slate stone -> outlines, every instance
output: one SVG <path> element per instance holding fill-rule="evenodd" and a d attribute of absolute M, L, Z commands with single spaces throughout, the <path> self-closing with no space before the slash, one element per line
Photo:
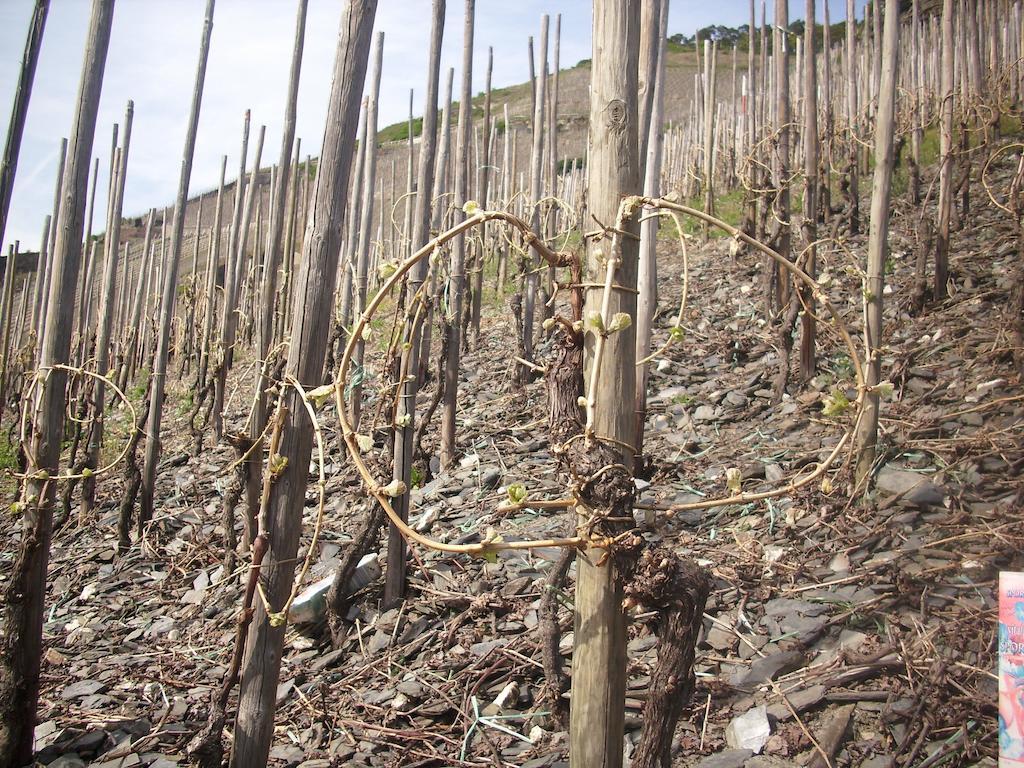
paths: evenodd
<path fill-rule="evenodd" d="M 886 466 L 879 471 L 875 482 L 876 488 L 882 495 L 891 496 L 898 496 L 912 503 L 924 506 L 933 506 L 942 505 L 945 495 L 941 488 L 925 476 L 908 470 Z"/>
<path fill-rule="evenodd" d="M 89 696 L 107 690 L 108 686 L 106 684 L 96 680 L 81 680 L 66 687 L 61 694 L 61 698 L 67 700 Z"/>
<path fill-rule="evenodd" d="M 745 762 L 755 754 L 750 749 L 729 749 L 724 751 L 704 758 L 697 764 L 697 768 L 743 768 Z"/>
<path fill-rule="evenodd" d="M 804 659 L 802 652 L 795 650 L 776 653 L 756 660 L 745 673 L 738 675 L 731 681 L 734 687 L 748 691 L 760 684 L 792 671 L 802 666 Z"/>

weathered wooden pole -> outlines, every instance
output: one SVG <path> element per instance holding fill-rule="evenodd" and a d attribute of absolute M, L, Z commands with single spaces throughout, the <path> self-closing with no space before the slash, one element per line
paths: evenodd
<path fill-rule="evenodd" d="M 938 211 L 938 229 L 936 236 L 935 269 L 933 295 L 934 301 L 942 301 L 947 297 L 948 260 L 953 202 L 953 175 L 954 171 L 953 144 L 954 78 L 953 0 L 943 0 L 941 23 L 941 65 L 939 122 L 940 156 Z"/>
<path fill-rule="evenodd" d="M 859 145 L 857 138 L 859 126 L 857 76 L 857 66 L 856 21 L 854 0 L 847 0 L 846 21 L 845 27 L 846 57 L 847 116 L 849 137 L 849 154 L 847 172 L 848 194 L 848 228 L 851 235 L 859 234 L 860 228 L 859 201 Z"/>
<path fill-rule="evenodd" d="M 704 212 L 710 215 L 714 215 L 714 185 L 713 181 L 715 136 L 714 121 L 717 85 L 716 80 L 716 46 L 711 40 L 705 40 L 704 45 L 704 72 L 703 141 L 702 172 L 704 199 Z M 705 221 L 702 226 L 704 241 L 709 239 L 709 226 Z"/>
<path fill-rule="evenodd" d="M 90 188 L 88 208 L 85 223 L 86 232 L 84 241 L 86 252 L 86 260 L 84 272 L 84 278 L 80 295 L 76 321 L 79 337 L 78 361 L 80 365 L 84 362 L 88 350 L 91 333 L 89 326 L 89 319 L 91 315 L 91 306 L 93 291 L 95 267 L 95 250 L 92 246 L 92 229 L 96 189 L 98 185 L 98 175 L 99 157 L 94 159 Z"/>
<path fill-rule="evenodd" d="M 530 192 L 529 197 L 531 230 L 534 236 L 542 239 L 541 205 L 543 174 L 542 160 L 544 132 L 544 110 L 546 86 L 549 15 L 543 14 L 541 22 L 540 57 L 540 71 L 536 79 L 532 128 L 532 147 L 530 171 Z M 538 275 L 533 267 L 534 257 L 531 249 L 527 260 L 524 281 L 524 289 L 521 348 L 525 360 L 532 361 L 535 306 L 538 284 Z M 515 381 L 522 384 L 530 380 L 532 369 L 520 363 L 516 367 Z"/>
<path fill-rule="evenodd" d="M 382 70 L 384 33 L 378 32 L 373 58 L 374 66 L 366 112 L 367 120 L 366 142 L 359 150 L 364 152 L 362 198 L 357 251 L 354 255 L 355 273 L 355 307 L 357 313 L 362 313 L 366 306 L 368 286 L 368 275 L 375 197 L 376 171 L 378 147 L 377 141 L 378 123 L 378 105 Z M 360 420 L 362 387 L 358 385 L 352 387 L 352 418 L 353 428 L 358 429 Z M 357 340 L 353 364 L 358 368 L 363 366 L 365 351 L 365 340 L 361 338 Z"/>
<path fill-rule="evenodd" d="M 42 321 L 43 297 L 42 292 L 45 285 L 45 275 L 49 268 L 50 251 L 49 246 L 49 233 L 52 226 L 57 226 L 52 221 L 52 214 L 47 214 L 44 219 L 40 243 L 40 248 L 37 260 L 31 317 L 30 332 L 34 334 L 36 341 L 36 350 L 40 348 L 41 338 L 40 330 Z"/>
<path fill-rule="evenodd" d="M 13 105 L 2 158 L 0 162 L 0 243 L 2 243 L 6 229 L 6 222 L 10 204 L 31 93 L 49 6 L 49 0 L 36 0 L 30 22 L 16 87 Z"/>
<path fill-rule="evenodd" d="M 775 151 L 775 177 L 774 182 L 776 197 L 775 209 L 778 231 L 776 250 L 786 259 L 791 259 L 790 197 L 789 178 L 791 133 L 789 124 L 791 119 L 788 41 L 788 0 L 775 0 L 774 17 L 773 59 L 775 66 L 776 127 L 778 135 Z M 774 271 L 776 278 L 775 295 L 777 308 L 781 309 L 788 303 L 790 282 L 789 275 L 776 267 Z"/>
<path fill-rule="evenodd" d="M 493 64 L 493 47 L 488 47 L 488 62 L 485 80 L 485 95 L 482 125 L 482 136 L 483 154 L 477 173 L 478 204 L 487 209 L 490 189 L 492 157 L 491 152 L 491 88 Z M 483 267 L 485 256 L 484 248 L 478 248 L 473 263 L 473 284 L 471 302 L 471 327 L 474 349 L 477 345 L 479 340 L 482 303 L 483 279 Z"/>
<path fill-rule="evenodd" d="M 216 322 L 216 277 L 220 259 L 221 225 L 224 185 L 226 172 L 227 156 L 223 156 L 214 214 L 214 222 L 209 249 L 206 277 L 205 308 L 197 382 L 199 389 L 206 386 L 212 342 L 213 328 Z"/>
<path fill-rule="evenodd" d="M 408 316 L 403 336 L 407 344 L 400 367 L 404 375 L 395 420 L 393 479 L 403 482 L 406 488 L 412 488 L 413 440 L 416 428 L 415 406 L 418 389 L 418 372 L 420 359 L 420 340 L 423 318 L 426 314 L 424 297 L 420 296 L 428 268 L 427 260 L 422 260 L 410 271 Z M 446 6 L 445 0 L 433 0 L 426 94 L 424 106 L 413 222 L 411 248 L 414 253 L 425 245 L 430 235 L 431 197 L 426 193 L 433 188 L 438 122 L 437 109 L 440 61 Z M 405 592 L 405 571 L 406 547 L 404 538 L 393 524 L 389 528 L 384 603 L 388 607 L 400 601 Z M 395 498 L 395 510 L 404 520 L 408 520 L 409 494 L 403 494 Z"/>
<path fill-rule="evenodd" d="M 206 69 L 213 23 L 215 0 L 207 0 L 201 37 L 198 62 L 172 225 L 170 252 L 163 280 L 161 314 L 152 373 L 145 457 L 142 476 L 139 530 L 152 518 L 153 511 L 157 465 L 160 457 L 160 434 L 169 350 L 171 325 L 174 314 L 178 274 L 181 255 L 184 220 Z"/>
<path fill-rule="evenodd" d="M 502 181 L 500 194 L 502 203 L 507 205 L 510 198 L 511 179 L 513 172 L 512 153 L 514 149 L 514 140 L 515 132 L 510 123 L 507 101 L 503 106 L 503 122 L 504 126 L 503 135 Z M 509 246 L 503 242 L 499 250 L 496 274 L 495 289 L 500 295 L 504 290 L 507 273 L 507 262 L 509 250 Z"/>
<path fill-rule="evenodd" d="M 758 194 L 753 190 L 760 186 L 757 182 L 759 175 L 757 160 L 759 154 L 756 149 L 757 124 L 756 95 L 758 90 L 755 85 L 755 9 L 754 0 L 749 0 L 747 71 L 746 87 L 742 104 L 744 117 L 745 139 L 745 160 L 743 166 L 743 172 L 748 188 L 744 193 L 746 208 L 743 225 L 744 231 L 751 236 L 756 236 Z"/>
<path fill-rule="evenodd" d="M 570 765 L 574 768 L 620 768 L 622 764 L 626 670 L 625 626 L 622 603 L 623 584 L 617 555 L 594 545 L 579 553 L 575 604 L 575 623 L 570 720 Z M 638 0 L 595 0 L 593 14 L 593 56 L 591 68 L 588 213 L 607 226 L 616 226 L 621 199 L 640 190 L 638 150 L 637 77 L 639 49 Z M 626 449 L 635 438 L 635 370 L 635 325 L 608 335 L 603 344 L 603 362 L 594 382 L 589 381 L 598 345 L 594 333 L 587 333 L 585 357 L 588 402 L 594 403 L 587 423 L 592 450 L 607 449 L 611 461 L 630 468 L 621 474 L 612 469 L 608 486 L 632 485 L 633 449 Z M 598 311 L 606 321 L 621 311 L 634 318 L 638 250 L 636 216 L 619 223 L 630 235 L 587 240 L 588 279 L 602 283 L 601 288 L 586 288 L 585 316 Z M 615 516 L 632 514 L 630 507 L 597 512 Z M 605 297 L 604 281 L 609 278 L 613 287 Z M 604 438 L 616 441 L 613 447 Z"/>
<path fill-rule="evenodd" d="M 53 205 L 47 252 L 49 260 L 43 278 L 43 283 L 41 289 L 41 301 L 37 326 L 39 339 L 37 358 L 45 340 L 45 318 L 50 297 L 50 288 L 52 276 L 52 265 L 58 228 L 62 225 L 59 219 L 66 166 L 68 142 L 67 138 L 62 138 L 59 156 L 58 169 L 54 188 Z"/>
<path fill-rule="evenodd" d="M 278 272 L 281 266 L 285 215 L 291 158 L 296 123 L 297 101 L 306 26 L 307 0 L 298 0 L 288 88 L 285 103 L 285 111 L 278 169 L 274 182 L 267 239 L 268 250 L 262 282 L 257 332 L 257 358 L 262 361 L 257 371 L 257 386 L 252 415 L 249 421 L 249 438 L 255 444 L 259 444 L 267 422 L 267 390 L 271 383 L 268 356 L 272 346 L 274 306 L 278 283 Z M 258 448 L 251 452 L 247 488 L 248 517 L 253 520 L 258 513 L 263 452 Z"/>
<path fill-rule="evenodd" d="M 818 120 L 817 65 L 815 51 L 815 10 L 816 0 L 806 0 L 803 67 L 804 119 L 802 142 L 804 165 L 803 230 L 804 270 L 813 278 L 816 274 L 816 264 L 819 175 L 819 133 Z M 814 374 L 816 365 L 815 356 L 816 327 L 814 297 L 810 290 L 802 288 L 800 294 L 803 306 L 801 318 L 800 375 L 801 381 L 809 381 Z"/>
<path fill-rule="evenodd" d="M 921 163 L 921 146 L 923 138 L 923 92 L 924 84 L 923 80 L 924 52 L 922 48 L 921 38 L 919 0 L 912 0 L 911 27 L 911 60 L 910 64 L 912 101 L 911 156 L 909 190 L 911 202 L 915 205 L 920 203 Z"/>
<path fill-rule="evenodd" d="M 376 5 L 375 0 L 350 0 L 343 8 L 323 142 L 313 190 L 313 212 L 306 230 L 298 274 L 285 375 L 309 387 L 320 385 L 331 319 L 331 304 L 335 289 L 343 214 L 348 198 L 348 184 Z M 267 545 L 260 579 L 271 610 L 281 610 L 292 588 L 314 434 L 300 396 L 291 387 L 282 394 L 278 452 L 283 469 L 268 486 L 261 516 L 268 529 L 259 533 L 260 548 Z M 273 735 L 276 693 L 286 626 L 271 624 L 263 601 L 258 599 L 248 633 L 242 666 L 238 708 L 230 766 L 240 768 L 266 765 Z"/>
<path fill-rule="evenodd" d="M 638 79 L 638 149 L 640 162 L 644 162 L 648 155 L 647 146 L 657 75 L 658 58 L 660 47 L 658 36 L 660 28 L 660 0 L 640 0 L 640 45 Z"/>
<path fill-rule="evenodd" d="M 441 423 L 440 456 L 442 467 L 449 468 L 454 464 L 456 453 L 456 423 L 458 376 L 461 347 L 461 320 L 465 293 L 465 238 L 461 233 L 452 242 L 449 278 L 449 312 L 447 357 L 445 362 L 443 408 Z M 454 211 L 453 227 L 465 218 L 464 206 L 469 192 L 469 155 L 472 138 L 472 60 L 474 28 L 475 0 L 465 0 L 463 63 L 463 75 L 459 108 L 457 155 L 455 165 Z"/>
<path fill-rule="evenodd" d="M 822 142 L 824 157 L 831 158 L 834 136 L 834 107 L 832 99 L 833 90 L 832 81 L 832 47 L 830 9 L 830 0 L 823 0 L 823 53 L 820 89 L 824 121 L 824 138 Z M 819 218 L 822 223 L 828 224 L 831 214 L 831 160 L 820 162 L 819 199 L 818 208 L 822 212 Z"/>
<path fill-rule="evenodd" d="M 38 700 L 47 569 L 52 531 L 52 519 L 65 418 L 67 371 L 56 367 L 69 362 L 73 313 L 65 309 L 73 305 L 80 265 L 89 168 L 114 8 L 113 0 L 94 0 L 87 34 L 82 74 L 71 132 L 65 190 L 60 202 L 60 227 L 54 251 L 51 310 L 46 316 L 46 342 L 40 356 L 42 379 L 37 382 L 32 406 L 34 427 L 28 467 L 29 480 L 25 484 L 20 501 L 24 524 L 17 557 L 9 573 L 4 592 L 3 630 L 0 634 L 0 768 L 17 768 L 32 763 L 34 730 Z"/>
<path fill-rule="evenodd" d="M 884 34 L 874 148 L 875 160 L 872 196 L 866 284 L 866 293 L 867 383 L 868 388 L 877 387 L 881 379 L 881 363 L 884 275 L 888 249 L 892 173 L 894 165 L 893 139 L 895 130 L 895 113 L 897 78 L 899 66 L 899 3 L 889 0 L 886 4 Z M 858 485 L 869 473 L 875 460 L 879 415 L 879 392 L 868 389 L 857 433 L 858 455 L 856 474 Z"/>
<path fill-rule="evenodd" d="M 100 297 L 101 302 L 95 354 L 97 372 L 106 373 L 110 367 L 109 355 L 115 308 L 115 296 L 124 187 L 128 160 L 134 108 L 133 101 L 128 101 L 125 118 L 124 143 L 118 153 L 117 174 L 116 183 L 113 189 L 111 210 L 108 219 L 108 229 L 104 237 L 104 259 Z M 96 379 L 93 383 L 90 406 L 91 420 L 86 446 L 85 467 L 91 470 L 97 469 L 104 431 L 105 379 Z M 82 486 L 82 506 L 79 519 L 85 519 L 93 509 L 95 498 L 95 479 L 88 476 Z"/>
<path fill-rule="evenodd" d="M 646 415 L 646 394 L 650 364 L 643 362 L 651 352 L 651 334 L 657 303 L 657 269 L 656 250 L 658 227 L 658 217 L 650 216 L 641 223 L 637 285 L 636 360 L 635 372 L 636 384 L 635 400 L 636 426 L 634 444 L 636 457 L 635 465 L 638 469 L 643 463 L 643 445 Z M 654 80 L 651 90 L 653 95 L 647 126 L 649 134 L 646 144 L 647 154 L 645 159 L 644 196 L 655 197 L 660 195 L 663 141 L 661 126 L 664 112 L 665 48 L 669 7 L 669 0 L 657 0 L 658 18 L 655 31 L 657 35 L 658 44 L 655 54 Z"/>
<path fill-rule="evenodd" d="M 454 68 L 449 68 L 446 77 L 445 95 L 442 104 L 441 120 L 438 129 L 439 134 L 437 157 L 431 199 L 437 203 L 433 207 L 431 217 L 431 228 L 436 231 L 442 230 L 448 207 L 444 194 L 449 185 L 449 161 L 451 132 L 450 127 L 454 74 Z M 426 290 L 426 315 L 422 325 L 420 347 L 420 367 L 417 373 L 418 386 L 422 386 L 426 378 L 426 367 L 431 358 L 432 343 L 433 317 L 438 276 L 438 268 L 429 270 L 430 282 Z"/>
<path fill-rule="evenodd" d="M 2 323 L 2 341 L 0 341 L 0 422 L 6 407 L 6 398 L 9 380 L 10 349 L 12 336 L 12 323 L 14 319 L 13 306 L 13 296 L 14 280 L 19 252 L 20 242 L 16 241 L 10 247 L 9 254 L 5 262 L 2 297 L 2 310 L 0 310 L 0 323 Z"/>

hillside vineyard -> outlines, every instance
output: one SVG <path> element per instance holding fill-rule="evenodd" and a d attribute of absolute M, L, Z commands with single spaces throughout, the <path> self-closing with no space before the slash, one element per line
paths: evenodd
<path fill-rule="evenodd" d="M 59 146 L 52 210 L 40 211 L 37 250 L 3 239 L 13 201 L 39 180 L 18 163 L 29 117 L 49 86 L 33 87 L 50 21 L 79 7 L 22 0 L 31 10 L 22 59 L 5 58 L 15 85 L 0 180 L 0 485 L 9 509 L 0 557 L 0 767 L 512 766 L 917 768 L 1024 764 L 1020 580 L 1024 562 L 1024 12 L 1022 0 L 812 0 L 729 0 L 719 11 L 750 21 L 682 30 L 710 12 L 667 0 L 592 0 L 590 57 L 568 68 L 561 53 L 586 35 L 552 2 L 523 48 L 489 36 L 521 10 L 433 0 L 422 35 L 423 91 L 409 93 L 409 119 L 382 127 L 396 69 L 385 51 L 394 11 L 372 0 L 341 0 L 333 68 L 317 72 L 307 0 L 297 0 L 282 116 L 246 110 L 230 125 L 204 123 L 230 1 L 203 0 L 188 104 L 161 97 L 184 124 L 182 153 L 168 146 L 163 173 L 178 180 L 175 200 L 139 213 L 127 208 L 139 144 L 158 118 L 130 99 L 119 124 L 97 126 L 109 54 L 131 32 L 114 0 L 91 0 L 72 124 Z M 303 77 L 325 86 L 327 120 L 302 144 Z M 217 187 L 198 192 L 192 170 L 212 144 L 221 158 Z M 458 68 L 441 67 L 445 38 L 462 32 Z M 491 87 L 524 62 L 530 78 L 519 86 Z"/>

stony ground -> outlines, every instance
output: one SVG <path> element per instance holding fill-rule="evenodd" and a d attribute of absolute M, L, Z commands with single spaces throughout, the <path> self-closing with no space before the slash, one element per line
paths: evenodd
<path fill-rule="evenodd" d="M 920 217 L 931 210 L 898 206 L 894 216 L 893 265 L 887 296 L 884 374 L 895 386 L 886 405 L 874 490 L 854 493 L 845 452 L 828 478 L 771 500 L 674 514 L 664 507 L 726 494 L 726 471 L 739 468 L 745 492 L 780 487 L 821 459 L 849 427 L 849 413 L 830 421 L 821 414 L 823 397 L 852 385 L 850 360 L 830 335 L 821 334 L 818 375 L 802 387 L 793 380 L 782 404 L 771 405 L 771 387 L 778 365 L 777 335 L 760 319 L 761 263 L 748 255 L 732 260 L 726 240 L 691 240 L 686 340 L 670 347 L 652 366 L 647 448 L 653 462 L 648 480 L 639 480 L 638 524 L 650 540 L 664 543 L 710 570 L 714 584 L 698 652 L 696 692 L 675 734 L 673 766 L 783 766 L 808 763 L 855 766 L 911 766 L 996 764 L 996 582 L 998 571 L 1024 568 L 1021 471 L 1024 460 L 1024 393 L 1010 363 L 1007 306 L 1016 250 L 1008 217 L 976 196 L 974 213 L 954 239 L 953 297 L 913 318 L 907 304 Z M 542 580 L 558 552 L 504 554 L 494 564 L 414 550 L 408 600 L 396 609 L 380 611 L 382 581 L 373 569 L 349 609 L 347 639 L 333 649 L 322 624 L 292 625 L 287 632 L 272 766 L 565 765 L 567 739 L 536 706 L 542 677 L 536 627 Z M 51 564 L 37 760 L 49 766 L 168 766 L 185 764 L 184 745 L 201 724 L 229 657 L 240 592 L 239 573 L 224 573 L 219 519 L 231 450 L 219 446 L 188 456 L 183 409 L 174 407 L 156 521 L 127 554 L 114 556 L 119 479 L 100 484 L 104 502 L 95 523 L 58 533 Z M 516 391 L 508 382 L 510 323 L 493 304 L 480 347 L 468 356 L 460 389 L 460 466 L 415 490 L 413 520 L 444 541 L 477 541 L 490 525 L 508 538 L 563 534 L 569 523 L 563 512 L 497 513 L 509 484 L 524 483 L 531 499 L 556 498 L 561 488 L 546 438 L 543 382 Z M 329 408 L 324 418 L 330 449 L 326 522 L 307 582 L 328 577 L 367 506 L 342 453 Z M 628 752 L 636 741 L 658 643 L 653 613 L 639 613 L 629 623 Z M 851 328 L 860 330 L 860 288 L 850 255 L 824 250 L 830 294 Z M 666 338 L 679 303 L 681 262 L 673 239 L 663 240 L 659 338 Z M 566 664 L 572 649 L 572 573 L 561 610 Z M 9 519 L 2 564 L 11 563 L 18 527 Z M 303 542 L 309 543 L 316 507 L 311 490 Z M 863 263 L 863 237 L 846 242 L 856 263 Z M 241 396 L 232 403 L 232 419 L 243 419 Z M 1007 180 L 1008 159 L 995 178 Z"/>

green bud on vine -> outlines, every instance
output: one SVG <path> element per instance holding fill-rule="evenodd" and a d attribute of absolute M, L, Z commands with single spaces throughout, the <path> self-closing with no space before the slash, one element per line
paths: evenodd
<path fill-rule="evenodd" d="M 386 486 L 383 486 L 380 490 L 385 495 L 392 498 L 403 495 L 407 489 L 405 483 L 399 480 L 394 480 Z"/>
<path fill-rule="evenodd" d="M 513 483 L 507 487 L 507 493 L 509 501 L 514 504 L 522 504 L 527 499 L 527 491 L 525 487 L 522 483 Z"/>
<path fill-rule="evenodd" d="M 608 332 L 612 333 L 624 330 L 630 327 L 632 321 L 630 315 L 624 312 L 618 312 L 613 315 L 611 322 L 608 327 Z"/>
<path fill-rule="evenodd" d="M 726 482 L 729 492 L 733 495 L 739 495 L 741 492 L 742 476 L 740 470 L 734 467 L 731 467 L 726 470 Z"/>
<path fill-rule="evenodd" d="M 849 399 L 843 391 L 837 389 L 830 395 L 824 396 L 823 401 L 822 413 L 826 418 L 833 419 L 837 419 L 848 410 L 850 403 Z"/>

